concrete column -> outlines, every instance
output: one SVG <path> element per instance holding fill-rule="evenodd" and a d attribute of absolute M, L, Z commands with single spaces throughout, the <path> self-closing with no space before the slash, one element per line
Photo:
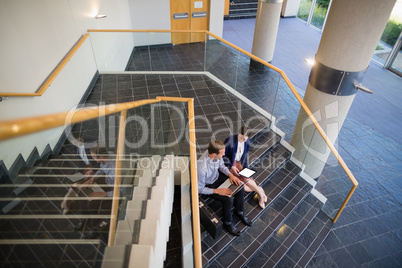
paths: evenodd
<path fill-rule="evenodd" d="M 252 54 L 268 62 L 272 61 L 273 57 L 277 34 L 279 23 L 280 16 L 282 5 L 283 0 L 259 0 L 254 34 L 252 50 Z M 261 67 L 259 63 L 252 60 L 250 64 L 255 67 Z"/>
<path fill-rule="evenodd" d="M 331 141 L 334 144 L 352 103 L 357 91 L 354 86 L 362 81 L 378 42 L 379 41 L 396 0 L 385 0 L 381 1 L 375 0 L 337 0 L 332 2 L 326 23 L 315 59 L 315 63 L 311 71 L 308 85 L 305 93 L 304 100 Z M 294 156 L 306 164 L 305 172 L 313 178 L 319 178 L 330 152 L 322 138 L 311 123 L 304 111 L 301 108 L 290 143 L 296 148 Z"/>

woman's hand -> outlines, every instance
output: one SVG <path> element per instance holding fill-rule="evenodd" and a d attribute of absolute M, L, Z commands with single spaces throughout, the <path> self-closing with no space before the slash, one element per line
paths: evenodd
<path fill-rule="evenodd" d="M 94 177 L 90 178 L 85 179 L 85 181 L 81 184 L 80 188 L 82 188 L 84 190 L 93 184 L 94 180 Z"/>
<path fill-rule="evenodd" d="M 237 167 L 233 166 L 231 168 L 232 173 L 236 175 L 238 175 L 239 169 Z"/>

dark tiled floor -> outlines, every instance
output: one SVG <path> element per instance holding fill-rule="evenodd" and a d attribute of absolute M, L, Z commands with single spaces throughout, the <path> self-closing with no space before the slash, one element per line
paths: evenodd
<path fill-rule="evenodd" d="M 311 267 L 352 267 L 356 266 L 379 267 L 400 267 L 402 263 L 401 257 L 402 246 L 401 235 L 402 210 L 401 206 L 402 172 L 402 159 L 400 139 L 401 126 L 399 118 L 402 113 L 400 103 L 401 94 L 395 90 L 402 84 L 402 79 L 371 62 L 369 70 L 365 77 L 364 84 L 377 92 L 374 97 L 359 93 L 342 128 L 337 142 L 337 146 L 340 153 L 360 184 L 351 200 L 325 242 L 309 265 Z M 297 19 L 281 19 L 273 64 L 284 70 L 302 95 L 306 87 L 310 70 L 309 66 L 305 65 L 304 58 L 312 58 L 316 52 L 321 34 L 307 26 Z M 346 189 L 351 186 L 339 165 L 333 166 L 328 165 L 318 181 L 317 188 L 322 192 L 336 205 L 346 196 Z M 255 19 L 224 21 L 224 38 L 250 52 Z"/>
<path fill-rule="evenodd" d="M 102 75 L 97 82 L 93 91 L 87 101 L 87 105 L 94 105 L 154 98 L 158 96 L 183 97 L 190 97 L 194 98 L 196 121 L 197 152 L 201 153 L 205 151 L 210 139 L 216 139 L 223 140 L 232 133 L 236 133 L 241 126 L 246 123 L 257 131 L 270 124 L 269 120 L 261 115 L 239 99 L 228 92 L 215 82 L 205 75 L 181 75 L 155 74 L 149 75 L 134 74 L 130 75 Z M 188 155 L 187 138 L 185 132 L 187 113 L 186 105 L 178 103 L 151 104 L 150 106 L 133 109 L 128 113 L 129 123 L 125 129 L 130 143 L 126 147 L 126 151 L 147 155 L 151 154 L 149 143 L 141 145 L 142 131 L 147 130 L 148 140 L 154 140 L 156 145 L 166 143 L 172 143 L 171 147 L 160 149 L 167 153 L 172 151 L 177 155 Z M 118 126 L 117 116 L 112 116 L 105 120 L 108 125 Z M 104 134 L 106 141 L 113 141 L 110 136 L 117 136 L 117 130 Z M 98 137 L 98 128 L 87 134 L 92 138 L 92 134 Z M 113 94 L 116 88 L 128 88 Z M 117 144 L 108 144 L 112 151 Z M 158 133 L 163 130 L 162 136 L 158 137 Z M 98 125 L 97 119 L 92 124 Z M 85 128 L 77 127 L 77 131 Z"/>

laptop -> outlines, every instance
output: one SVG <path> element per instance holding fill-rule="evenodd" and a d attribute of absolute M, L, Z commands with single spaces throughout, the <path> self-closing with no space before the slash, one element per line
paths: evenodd
<path fill-rule="evenodd" d="M 85 178 L 85 175 L 81 174 L 83 173 L 78 172 L 73 175 L 66 175 L 66 179 L 67 178 L 73 182 L 76 182 Z"/>
<path fill-rule="evenodd" d="M 242 181 L 240 185 L 232 184 L 230 181 L 230 179 L 228 179 L 218 187 L 218 189 L 225 188 L 227 188 L 231 190 L 232 191 L 232 195 L 231 193 L 230 197 L 236 194 L 244 185 L 244 184 Z"/>
<path fill-rule="evenodd" d="M 232 184 L 230 181 L 230 179 L 228 179 L 218 187 L 218 189 L 225 188 L 231 189 L 232 193 L 230 196 L 230 197 L 234 195 L 243 187 L 244 187 L 245 184 L 242 180 L 240 185 Z M 249 178 L 255 174 L 256 172 L 257 171 L 247 168 L 243 168 L 239 173 L 240 175 L 244 177 Z"/>

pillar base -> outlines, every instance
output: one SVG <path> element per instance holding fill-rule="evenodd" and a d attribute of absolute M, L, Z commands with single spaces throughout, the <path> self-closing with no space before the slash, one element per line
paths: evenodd
<path fill-rule="evenodd" d="M 262 71 L 263 70 L 268 70 L 269 68 L 265 65 L 259 62 L 252 59 L 250 59 L 250 65 L 249 69 L 252 70 Z"/>

